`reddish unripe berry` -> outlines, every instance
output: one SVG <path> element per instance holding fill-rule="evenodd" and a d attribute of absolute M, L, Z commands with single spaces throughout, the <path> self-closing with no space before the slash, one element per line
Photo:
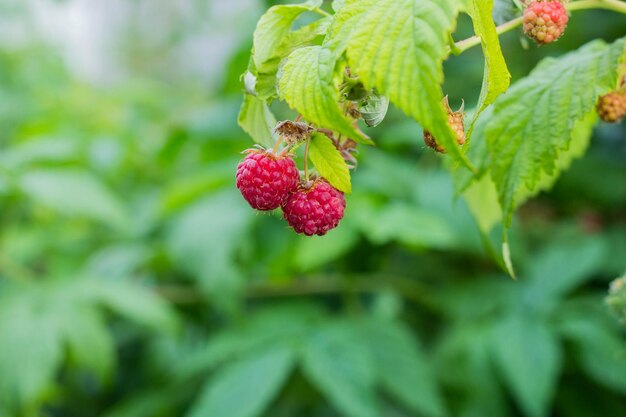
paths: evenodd
<path fill-rule="evenodd" d="M 561 1 L 555 0 L 538 0 L 530 3 L 524 11 L 523 18 L 523 27 L 524 33 L 538 44 L 548 44 L 554 42 L 564 34 L 568 20 L 567 12 Z"/>
<path fill-rule="evenodd" d="M 290 156 L 278 156 L 264 150 L 251 150 L 245 158 L 238 166 L 236 176 L 236 184 L 246 201 L 255 209 L 263 211 L 273 210 L 279 207 L 286 201 L 289 194 L 297 189 L 299 182 L 299 173 L 295 163 Z"/>
<path fill-rule="evenodd" d="M 599 116 L 604 122 L 615 123 L 622 119 L 626 114 L 626 90 L 623 91 L 617 90 L 600 97 L 596 106 L 596 109 Z"/>
<path fill-rule="evenodd" d="M 297 233 L 304 234 L 308 236 L 317 235 L 321 236 L 338 226 L 339 222 L 343 217 L 346 205 L 344 194 L 333 187 L 323 179 L 318 179 L 309 188 L 301 187 L 294 193 L 290 195 L 287 202 L 282 206 L 284 217 L 288 223 Z"/>

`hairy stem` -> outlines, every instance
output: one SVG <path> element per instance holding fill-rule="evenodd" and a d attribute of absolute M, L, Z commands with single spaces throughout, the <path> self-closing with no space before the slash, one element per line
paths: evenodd
<path fill-rule="evenodd" d="M 571 11 L 590 9 L 596 8 L 600 9 L 604 9 L 614 11 L 620 13 L 626 14 L 626 2 L 619 0 L 579 0 L 566 5 L 566 8 Z"/>
<path fill-rule="evenodd" d="M 567 11 L 575 11 L 593 9 L 602 9 L 614 11 L 620 13 L 626 14 L 626 2 L 618 0 L 579 0 L 566 5 Z M 465 51 L 481 43 L 481 40 L 479 36 L 474 36 L 456 43 L 456 48 L 461 52 Z M 499 35 L 510 31 L 521 25 L 523 22 L 523 17 L 519 17 L 497 27 L 496 30 Z"/>
<path fill-rule="evenodd" d="M 308 162 L 308 158 L 310 142 L 310 136 L 306 141 L 305 149 L 304 154 L 304 170 L 305 180 L 308 184 L 309 179 Z"/>
<path fill-rule="evenodd" d="M 456 43 L 456 47 L 461 53 L 475 46 L 480 45 L 481 41 L 479 36 L 473 36 L 469 38 Z M 523 23 L 523 17 L 519 17 L 497 27 L 496 30 L 499 35 L 510 31 L 518 27 Z"/>
<path fill-rule="evenodd" d="M 277 155 L 280 146 L 283 141 L 283 136 L 281 135 L 276 142 L 276 143 L 273 149 L 273 154 Z"/>
<path fill-rule="evenodd" d="M 315 8 L 311 10 L 321 15 L 326 17 L 331 16 L 331 14 L 327 12 L 320 8 Z"/>

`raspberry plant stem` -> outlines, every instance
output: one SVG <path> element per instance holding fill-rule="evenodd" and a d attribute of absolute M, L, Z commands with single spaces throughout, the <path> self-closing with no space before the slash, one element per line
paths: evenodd
<path fill-rule="evenodd" d="M 278 139 L 273 149 L 272 153 L 275 155 L 277 154 L 280 146 L 283 141 L 283 137 L 281 134 Z"/>
<path fill-rule="evenodd" d="M 339 275 L 309 276 L 290 284 L 263 283 L 251 284 L 244 295 L 247 299 L 286 298 L 308 296 L 320 296 L 350 293 L 366 295 L 379 293 L 383 290 L 392 289 L 403 297 L 407 301 L 435 312 L 442 312 L 442 306 L 434 301 L 430 295 L 433 291 L 430 287 L 419 283 L 418 281 L 401 276 L 382 276 L 375 274 L 361 274 L 349 276 Z M 155 288 L 159 295 L 176 304 L 185 305 L 204 304 L 209 302 L 205 296 L 191 287 L 179 285 L 164 285 Z"/>
<path fill-rule="evenodd" d="M 331 16 L 331 14 L 327 12 L 320 8 L 315 8 L 311 10 L 323 16 L 327 17 Z"/>
<path fill-rule="evenodd" d="M 566 9 L 569 11 L 575 11 L 593 9 L 602 9 L 614 11 L 619 13 L 626 14 L 626 2 L 618 0 L 580 0 L 566 4 Z M 480 37 L 474 36 L 456 43 L 456 49 L 461 53 L 478 45 L 481 43 Z M 496 29 L 498 34 L 503 34 L 512 30 L 523 24 L 523 17 L 519 17 L 497 27 Z"/>
<path fill-rule="evenodd" d="M 626 2 L 619 0 L 579 0 L 566 5 L 566 8 L 571 11 L 590 9 L 596 8 L 600 9 L 604 9 L 614 11 L 620 13 L 626 14 Z"/>
<path fill-rule="evenodd" d="M 310 136 L 306 141 L 305 149 L 304 154 L 304 170 L 305 180 L 308 184 L 309 180 L 308 163 L 308 158 L 310 142 Z"/>

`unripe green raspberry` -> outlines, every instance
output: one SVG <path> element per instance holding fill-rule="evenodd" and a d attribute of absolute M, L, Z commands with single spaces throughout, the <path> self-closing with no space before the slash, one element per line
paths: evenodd
<path fill-rule="evenodd" d="M 597 103 L 596 108 L 598 115 L 604 122 L 615 123 L 621 120 L 626 114 L 626 90 L 623 91 L 619 90 L 618 91 L 614 91 L 600 97 Z"/>
<path fill-rule="evenodd" d="M 466 137 L 464 123 L 464 105 L 456 112 L 451 109 L 448 100 L 447 96 L 441 101 L 448 114 L 448 123 L 452 129 L 459 145 L 463 145 L 466 141 Z M 429 147 L 440 153 L 446 153 L 445 149 L 441 146 L 430 132 L 424 129 L 424 142 Z"/>

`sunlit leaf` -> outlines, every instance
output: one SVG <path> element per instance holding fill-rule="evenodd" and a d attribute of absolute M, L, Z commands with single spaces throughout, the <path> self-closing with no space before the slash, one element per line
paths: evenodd
<path fill-rule="evenodd" d="M 273 130 L 277 123 L 276 119 L 270 110 L 266 102 L 250 94 L 246 94 L 238 117 L 238 122 L 242 129 L 247 133 L 258 143 L 267 148 L 272 147 L 276 139 Z"/>
<path fill-rule="evenodd" d="M 351 193 L 351 187 L 350 174 L 348 166 L 342 155 L 329 138 L 324 135 L 319 133 L 314 133 L 311 138 L 309 155 L 313 163 L 320 175 L 324 178 L 334 187 L 340 191 L 347 193 Z"/>
<path fill-rule="evenodd" d="M 484 77 L 480 97 L 470 129 L 470 133 L 476 120 L 480 114 L 485 108 L 493 103 L 498 96 L 506 92 L 510 84 L 511 77 L 501 50 L 499 39 L 492 15 L 494 0 L 471 0 L 469 3 L 469 13 L 472 18 L 475 34 L 480 37 L 485 61 Z"/>
<path fill-rule="evenodd" d="M 610 46 L 600 41 L 593 42 L 578 50 L 559 58 L 547 58 L 526 78 L 516 83 L 503 98 L 495 103 L 493 116 L 490 120 L 486 132 L 487 143 L 490 156 L 490 169 L 497 186 L 500 200 L 504 213 L 506 227 L 510 224 L 513 211 L 519 204 L 521 194 L 534 191 L 543 174 L 554 175 L 558 168 L 556 162 L 560 154 L 571 146 L 573 127 L 593 110 L 598 96 L 614 87 L 617 74 L 617 65 L 624 52 L 624 39 Z"/>
<path fill-rule="evenodd" d="M 289 55 L 279 80 L 279 87 L 280 97 L 301 114 L 304 119 L 321 127 L 330 129 L 362 143 L 371 143 L 370 139 L 361 132 L 347 119 L 338 103 L 339 99 L 338 84 L 340 80 L 336 68 L 336 58 L 330 49 L 320 46 L 313 46 L 298 49 Z"/>
<path fill-rule="evenodd" d="M 438 139 L 452 157 L 468 166 L 468 162 L 457 145 L 455 136 L 447 123 L 447 115 L 440 102 L 443 95 L 441 85 L 443 81 L 442 62 L 448 54 L 448 36 L 455 25 L 458 12 L 464 5 L 464 1 L 458 0 L 349 0 L 339 11 L 326 44 L 336 55 L 346 51 L 351 69 L 369 89 L 375 88 L 394 104 L 419 122 Z"/>

